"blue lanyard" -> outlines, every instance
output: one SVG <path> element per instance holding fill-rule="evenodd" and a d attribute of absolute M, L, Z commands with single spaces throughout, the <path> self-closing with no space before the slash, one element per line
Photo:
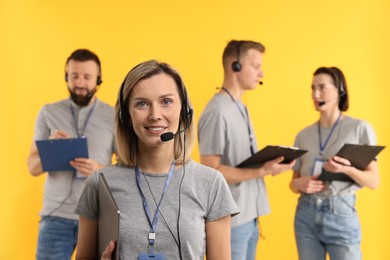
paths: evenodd
<path fill-rule="evenodd" d="M 254 150 L 252 142 L 253 140 L 253 136 L 251 130 L 249 121 L 249 117 L 247 109 L 244 105 L 244 107 L 246 115 L 246 117 L 240 108 L 238 104 L 233 97 L 229 91 L 224 87 L 221 88 L 229 95 L 231 99 L 235 104 L 245 122 L 247 126 L 249 137 L 250 147 L 251 155 L 255 154 L 254 153 Z"/>
<path fill-rule="evenodd" d="M 330 139 L 331 135 L 333 134 L 334 130 L 336 127 L 341 117 L 341 113 L 342 115 L 341 111 L 340 114 L 337 119 L 333 126 L 332 127 L 326 139 L 324 144 L 322 144 L 321 135 L 321 130 L 319 121 L 318 123 L 318 129 L 319 139 L 320 155 L 322 155 L 322 153 L 324 150 L 327 144 Z"/>
<path fill-rule="evenodd" d="M 85 130 L 88 123 L 91 117 L 97 102 L 96 99 L 95 101 L 88 113 L 81 132 L 79 131 L 78 126 L 78 120 L 76 118 L 75 112 L 73 108 L 71 102 L 70 104 L 70 108 L 72 115 L 74 123 L 74 125 L 77 135 L 77 137 L 81 137 L 84 136 Z"/>
<path fill-rule="evenodd" d="M 148 235 L 149 245 L 149 253 L 153 255 L 153 248 L 157 226 L 159 216 L 160 212 L 160 206 L 164 196 L 171 181 L 174 171 L 175 163 L 172 163 L 171 167 L 164 186 L 161 197 L 156 209 L 153 220 L 150 211 L 148 204 L 141 186 L 141 176 L 137 165 L 135 169 L 137 185 L 139 189 L 142 199 L 144 209 L 147 216 L 150 227 L 150 231 Z"/>

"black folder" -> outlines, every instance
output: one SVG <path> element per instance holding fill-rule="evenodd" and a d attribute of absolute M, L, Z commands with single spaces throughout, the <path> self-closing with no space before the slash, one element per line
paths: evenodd
<path fill-rule="evenodd" d="M 99 259 L 111 240 L 116 241 L 115 249 L 111 259 L 119 259 L 119 232 L 120 216 L 120 212 L 114 199 L 111 192 L 103 173 L 99 173 L 99 182 L 98 186 L 99 196 L 99 204 L 98 227 L 98 251 Z"/>
<path fill-rule="evenodd" d="M 273 146 L 269 145 L 264 148 L 245 160 L 236 166 L 238 168 L 255 168 L 259 167 L 264 163 L 270 160 L 276 159 L 277 157 L 284 156 L 282 163 L 289 163 L 294 160 L 303 155 L 308 150 L 303 150 L 296 147 L 278 146 Z"/>
<path fill-rule="evenodd" d="M 68 163 L 76 158 L 89 158 L 88 153 L 87 138 L 82 137 L 80 138 L 52 139 L 42 140 L 37 140 L 36 143 L 38 151 L 41 161 L 43 171 L 75 171 L 75 169 Z"/>
<path fill-rule="evenodd" d="M 356 168 L 362 170 L 366 169 L 366 168 L 371 161 L 375 159 L 378 154 L 386 147 L 384 146 L 358 145 L 359 144 L 344 144 L 342 148 L 337 152 L 336 156 L 344 158 L 350 161 L 351 165 Z M 328 172 L 322 168 L 322 172 L 319 176 L 319 180 L 328 181 L 341 181 L 354 182 L 350 177 L 345 174 L 341 173 L 334 173 Z"/>

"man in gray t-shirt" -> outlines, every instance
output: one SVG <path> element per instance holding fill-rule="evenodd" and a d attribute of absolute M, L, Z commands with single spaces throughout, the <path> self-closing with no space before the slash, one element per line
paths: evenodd
<path fill-rule="evenodd" d="M 39 230 L 38 245 L 36 259 L 70 259 L 76 246 L 78 229 L 78 216 L 73 212 L 78 200 L 86 178 L 94 171 L 111 164 L 112 157 L 116 150 L 115 142 L 114 121 L 114 108 L 97 99 L 95 94 L 98 87 L 102 82 L 100 61 L 96 54 L 86 49 L 80 49 L 73 52 L 66 62 L 66 68 L 65 77 L 70 95 L 70 98 L 51 104 L 46 104 L 40 111 L 35 126 L 34 137 L 27 163 L 30 173 L 34 176 L 38 176 L 44 173 L 35 140 L 83 137 L 87 138 L 89 158 L 76 158 L 69 163 L 76 171 L 58 171 L 48 172 L 46 179 L 43 207 L 41 211 L 41 218 Z"/>
<path fill-rule="evenodd" d="M 232 40 L 227 45 L 223 54 L 224 79 L 221 91 L 210 100 L 200 118 L 198 128 L 201 163 L 221 171 L 228 183 L 233 196 L 240 209 L 240 214 L 232 219 L 231 247 L 233 260 L 244 259 L 255 259 L 259 231 L 258 227 L 257 218 L 270 212 L 268 200 L 263 177 L 270 174 L 274 175 L 286 171 L 291 168 L 294 162 L 287 164 L 281 164 L 283 158 L 281 157 L 263 164 L 262 167 L 248 169 L 236 168 L 234 167 L 257 151 L 256 139 L 247 109 L 241 100 L 245 90 L 255 89 L 263 76 L 262 65 L 262 59 L 265 48 L 261 43 L 250 41 L 238 41 Z"/>

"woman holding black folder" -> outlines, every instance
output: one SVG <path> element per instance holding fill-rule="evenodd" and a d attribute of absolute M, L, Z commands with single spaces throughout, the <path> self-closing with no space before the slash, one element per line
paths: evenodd
<path fill-rule="evenodd" d="M 190 154 L 195 140 L 194 124 L 192 124 L 193 111 L 190 104 L 185 87 L 179 74 L 167 64 L 152 60 L 139 64 L 128 73 L 121 87 L 116 108 L 116 131 L 119 163 L 102 170 L 109 187 L 120 211 L 119 239 L 116 243 L 110 242 L 100 259 L 112 259 L 115 247 L 119 247 L 119 259 L 152 259 L 156 260 L 167 259 L 203 259 L 206 254 L 208 260 L 230 259 L 230 236 L 231 216 L 237 214 L 239 210 L 235 203 L 224 178 L 220 172 L 190 160 Z M 95 259 L 99 257 L 97 253 L 98 211 L 98 172 L 94 172 L 87 180 L 76 210 L 80 217 L 79 241 L 76 259 Z"/>
<path fill-rule="evenodd" d="M 319 120 L 301 131 L 296 137 L 295 146 L 309 151 L 298 159 L 294 167 L 294 174 L 290 186 L 293 191 L 301 194 L 297 206 L 294 225 L 296 241 L 300 260 L 325 259 L 327 254 L 333 260 L 350 260 L 361 259 L 360 243 L 361 239 L 361 229 L 355 207 L 355 191 L 363 187 L 374 189 L 379 185 L 379 172 L 376 160 L 371 161 L 365 170 L 360 170 L 352 166 L 349 160 L 335 155 L 345 143 L 371 145 L 376 145 L 376 138 L 374 130 L 367 122 L 347 116 L 343 112 L 347 111 L 349 104 L 348 90 L 344 75 L 341 70 L 335 67 L 320 67 L 314 73 L 311 87 L 314 106 L 319 113 Z M 331 173 L 336 177 L 342 173 L 354 181 L 321 180 L 321 172 L 324 170 Z"/>

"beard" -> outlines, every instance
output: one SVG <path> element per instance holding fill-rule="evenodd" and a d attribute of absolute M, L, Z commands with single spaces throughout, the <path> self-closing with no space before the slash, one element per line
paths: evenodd
<path fill-rule="evenodd" d="M 87 90 L 87 94 L 85 95 L 81 95 L 77 94 L 68 87 L 68 89 L 71 98 L 74 103 L 81 107 L 87 106 L 90 102 L 95 93 L 96 93 L 97 89 L 96 86 L 94 89 L 90 90 L 89 90 L 85 88 Z"/>

